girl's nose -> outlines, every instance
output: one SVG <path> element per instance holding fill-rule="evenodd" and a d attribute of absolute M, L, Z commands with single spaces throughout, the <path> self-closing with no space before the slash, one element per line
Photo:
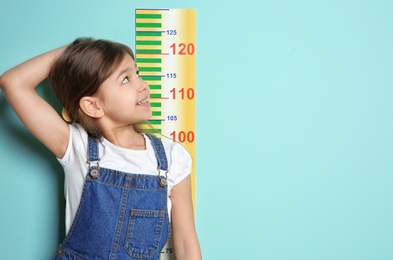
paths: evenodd
<path fill-rule="evenodd" d="M 142 81 L 140 87 L 140 92 L 146 91 L 149 90 L 149 86 L 145 81 L 141 80 Z"/>

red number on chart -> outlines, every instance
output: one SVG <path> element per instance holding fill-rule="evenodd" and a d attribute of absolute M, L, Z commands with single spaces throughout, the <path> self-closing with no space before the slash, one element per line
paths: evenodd
<path fill-rule="evenodd" d="M 195 45 L 191 43 L 187 44 L 183 43 L 176 45 L 176 43 L 173 43 L 170 47 L 172 50 L 172 54 L 175 55 L 193 55 L 195 52 Z"/>
<path fill-rule="evenodd" d="M 182 131 L 178 132 L 174 131 L 169 135 L 171 136 L 173 141 L 175 142 L 178 141 L 181 143 L 182 143 L 186 142 L 191 143 L 195 141 L 195 133 L 192 131 L 184 132 L 186 131 Z"/>
<path fill-rule="evenodd" d="M 176 88 L 174 88 L 170 90 L 170 93 L 172 93 L 172 99 L 176 99 L 177 97 L 177 95 L 175 94 L 179 93 L 181 99 L 185 99 L 186 98 L 190 100 L 194 99 L 195 95 L 195 90 L 193 88 L 189 88 L 187 89 L 181 88 L 180 90 L 176 91 Z"/>

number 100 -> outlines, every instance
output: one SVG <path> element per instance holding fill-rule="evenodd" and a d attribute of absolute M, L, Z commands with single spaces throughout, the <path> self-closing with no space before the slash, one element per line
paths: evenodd
<path fill-rule="evenodd" d="M 195 141 L 195 133 L 192 131 L 184 132 L 186 131 L 180 131 L 178 132 L 174 131 L 169 135 L 171 136 L 173 141 L 175 142 L 178 141 L 182 143 L 187 142 L 191 143 Z"/>

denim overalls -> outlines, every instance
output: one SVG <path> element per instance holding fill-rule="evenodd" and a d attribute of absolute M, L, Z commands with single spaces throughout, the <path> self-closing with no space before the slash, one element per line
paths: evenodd
<path fill-rule="evenodd" d="M 55 260 L 106 259 L 116 260 L 127 259 L 143 259 L 156 260 L 160 258 L 161 250 L 169 238 L 170 226 L 167 209 L 167 183 L 166 176 L 161 176 L 160 170 L 166 174 L 168 167 L 166 155 L 162 142 L 154 136 L 148 135 L 152 143 L 158 163 L 158 175 L 134 174 L 99 167 L 98 141 L 89 136 L 88 142 L 89 146 L 89 162 L 90 168 L 85 180 L 84 187 L 79 206 L 73 223 L 65 239 L 58 249 Z"/>

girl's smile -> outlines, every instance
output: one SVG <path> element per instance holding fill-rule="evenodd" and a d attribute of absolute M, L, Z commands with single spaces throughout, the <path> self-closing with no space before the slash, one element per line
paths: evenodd
<path fill-rule="evenodd" d="M 138 102 L 137 105 L 144 106 L 149 106 L 150 108 L 150 103 L 148 99 L 148 97 Z"/>

